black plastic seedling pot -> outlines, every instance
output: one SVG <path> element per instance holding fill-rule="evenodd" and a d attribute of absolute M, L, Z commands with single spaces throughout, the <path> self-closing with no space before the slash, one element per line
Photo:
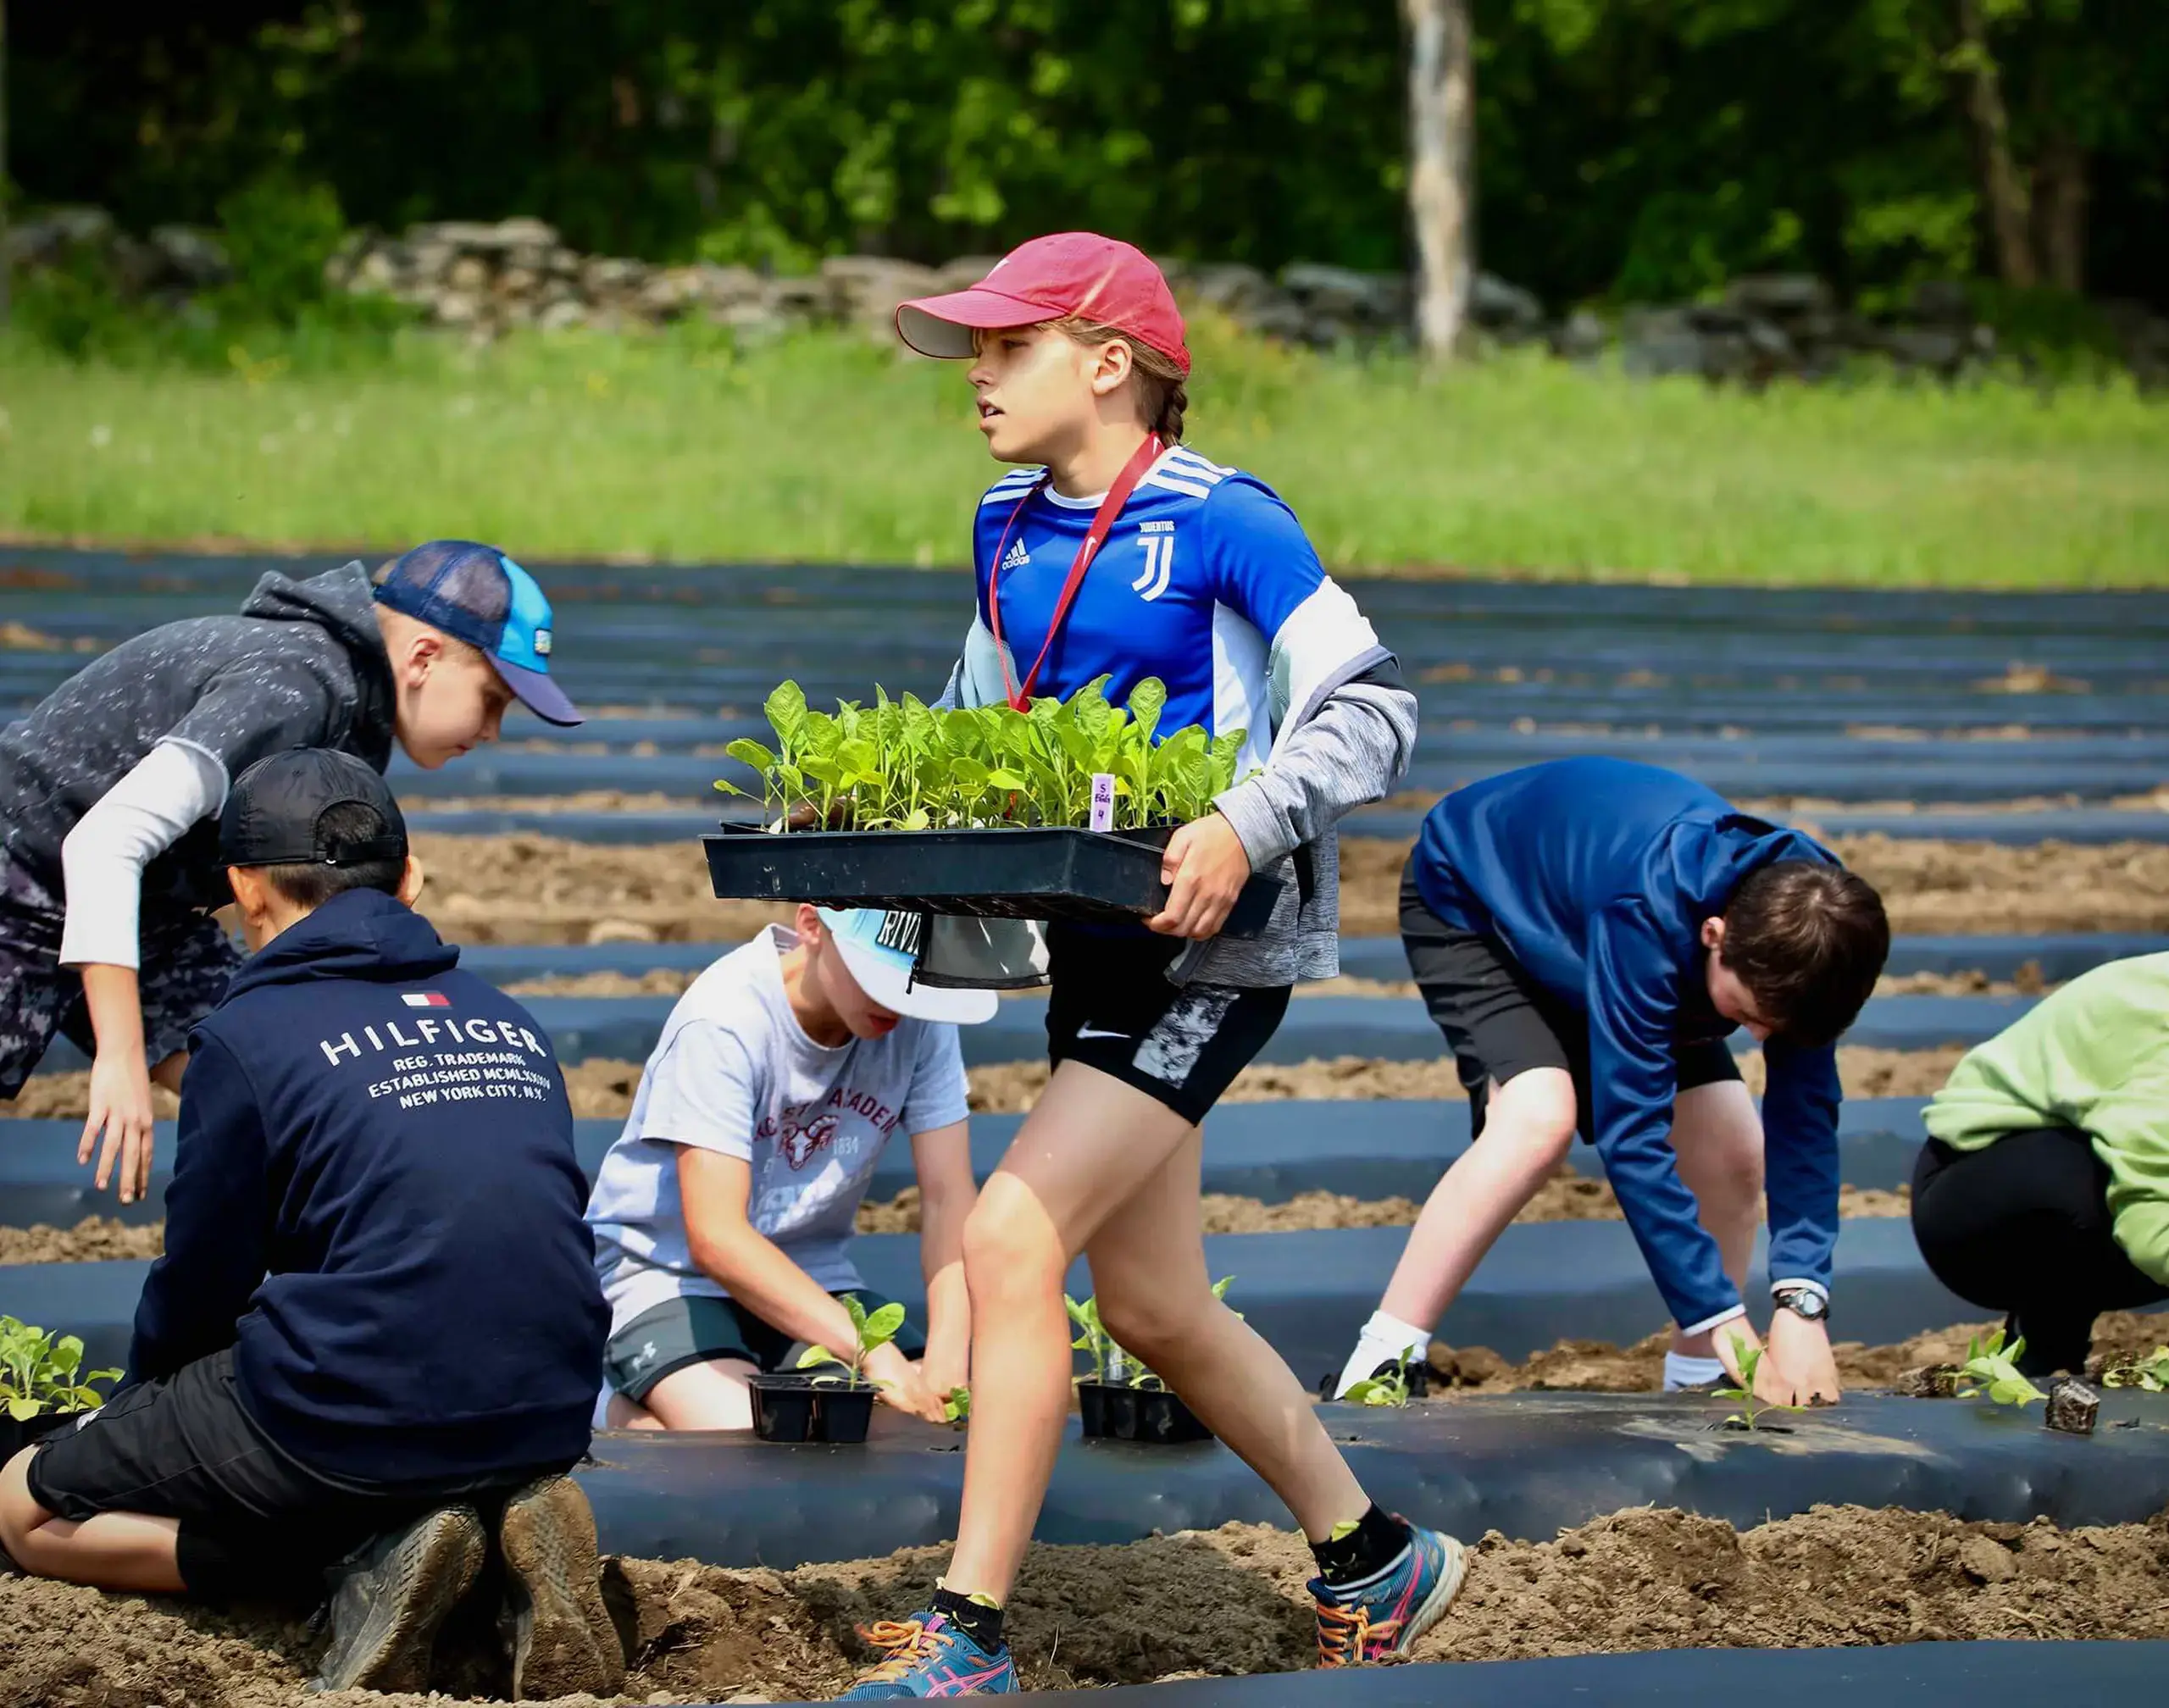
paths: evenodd
<path fill-rule="evenodd" d="M 1076 1384 L 1084 1437 L 1155 1445 L 1179 1445 L 1213 1439 L 1212 1430 L 1173 1393 L 1163 1388 L 1134 1388 L 1122 1384 L 1085 1381 Z"/>
<path fill-rule="evenodd" d="M 19 1421 L 0 1412 L 0 1464 L 36 1441 L 77 1425 L 86 1413 L 80 1410 L 65 1412 L 46 1412 Z"/>
<path fill-rule="evenodd" d="M 714 893 L 718 898 L 803 901 L 838 907 L 877 907 L 983 917 L 1134 923 L 1163 908 L 1168 891 L 1160 880 L 1161 857 L 1173 827 L 1111 834 L 1066 827 L 914 831 L 825 830 L 770 833 L 757 827 L 726 823 L 720 833 L 702 837 Z M 1220 934 L 1231 937 L 1255 936 L 1268 923 L 1281 885 L 1275 879 L 1253 876 L 1240 896 Z"/>
<path fill-rule="evenodd" d="M 869 1384 L 854 1386 L 817 1381 L 813 1377 L 788 1373 L 757 1376 L 752 1384 L 754 1431 L 759 1439 L 791 1444 L 823 1443 L 835 1445 L 863 1444 L 867 1438 L 876 1390 Z"/>

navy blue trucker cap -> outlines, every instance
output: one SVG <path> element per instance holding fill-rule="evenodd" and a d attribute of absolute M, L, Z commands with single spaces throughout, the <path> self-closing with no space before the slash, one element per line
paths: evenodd
<path fill-rule="evenodd" d="M 325 749 L 297 748 L 274 754 L 246 768 L 230 787 L 221 814 L 219 830 L 222 863 L 232 867 L 306 864 L 346 866 L 406 859 L 409 847 L 404 818 L 386 782 L 372 767 L 349 754 Z M 363 807 L 374 816 L 374 829 L 359 838 L 328 835 L 321 823 L 328 811 L 338 807 Z"/>
<path fill-rule="evenodd" d="M 374 589 L 375 602 L 471 645 L 485 656 L 517 697 L 540 718 L 561 727 L 582 724 L 582 715 L 548 674 L 552 638 L 552 607 L 530 574 L 497 548 L 470 541 L 441 540 L 418 546 L 395 560 Z"/>

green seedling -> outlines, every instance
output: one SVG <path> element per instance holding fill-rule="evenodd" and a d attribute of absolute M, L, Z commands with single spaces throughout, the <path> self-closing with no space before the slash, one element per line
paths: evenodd
<path fill-rule="evenodd" d="M 960 1384 L 950 1389 L 943 1397 L 944 1420 L 953 1426 L 968 1422 L 971 1411 L 971 1395 L 968 1385 Z"/>
<path fill-rule="evenodd" d="M 1977 1385 L 1957 1390 L 1955 1397 L 1965 1400 L 1984 1395 L 1995 1404 L 2022 1407 L 2031 1402 L 2045 1401 L 2047 1395 L 2016 1369 L 2016 1360 L 2022 1355 L 2025 1344 L 2022 1335 L 2005 1348 L 2004 1330 L 1997 1328 L 1984 1338 L 1975 1337 L 1969 1342 L 1968 1356 L 1958 1371 L 1959 1378 L 1970 1380 Z"/>
<path fill-rule="evenodd" d="M 1126 1385 L 1134 1389 L 1162 1389 L 1166 1385 L 1162 1378 L 1120 1346 L 1103 1328 L 1095 1295 L 1080 1302 L 1065 1295 L 1064 1304 L 1072 1322 L 1080 1332 L 1072 1343 L 1073 1350 L 1085 1351 L 1092 1360 L 1091 1380 L 1102 1384 Z M 1235 1277 L 1232 1274 L 1218 1280 L 1211 1289 L 1214 1300 L 1223 1301 Z"/>
<path fill-rule="evenodd" d="M 2109 1387 L 2135 1387 L 2148 1392 L 2169 1392 L 2169 1345 L 2166 1345 L 2143 1359 L 2135 1359 L 2105 1370 L 2102 1380 Z"/>
<path fill-rule="evenodd" d="M 1736 1333 L 1728 1337 L 1741 1372 L 1740 1386 L 1711 1389 L 1715 1397 L 1738 1401 L 1742 1409 L 1722 1420 L 1726 1426 L 1738 1426 L 1750 1431 L 1758 1428 L 1761 1419 L 1772 1411 L 1797 1412 L 1806 1408 L 1797 1405 L 1760 1404 L 1755 1394 L 1756 1377 L 1764 1354 L 1761 1347 L 1749 1347 L 1743 1337 Z"/>
<path fill-rule="evenodd" d="M 899 830 L 1090 824 L 1095 774 L 1113 777 L 1115 830 L 1184 824 L 1202 816 L 1233 783 L 1245 731 L 1209 736 L 1199 724 L 1158 734 L 1167 690 L 1157 678 L 1140 679 L 1121 707 L 1107 702 L 1104 675 L 1066 700 L 1038 699 L 1023 713 L 1008 706 L 937 709 L 908 694 L 893 701 L 878 686 L 873 707 L 843 701 L 833 714 L 812 710 L 798 685 L 786 680 L 771 693 L 763 707 L 777 746 L 741 738 L 724 751 L 759 774 L 763 809 L 780 823 Z M 725 795 L 746 796 L 750 792 L 724 779 L 714 785 Z"/>
<path fill-rule="evenodd" d="M 123 1371 L 114 1368 L 81 1372 L 85 1347 L 80 1338 L 71 1335 L 53 1336 L 11 1316 L 0 1316 L 0 1400 L 11 1420 L 21 1422 L 46 1413 L 78 1411 L 102 1406 L 107 1398 L 90 1384 L 119 1380 Z"/>
<path fill-rule="evenodd" d="M 1396 1359 L 1391 1370 L 1383 1375 L 1365 1378 L 1351 1385 L 1341 1397 L 1343 1400 L 1370 1406 L 1401 1407 L 1410 1403 L 1411 1391 L 1408 1373 L 1409 1356 L 1405 1351 Z"/>
<path fill-rule="evenodd" d="M 866 1359 L 879 1348 L 891 1342 L 903 1323 L 905 1307 L 896 1301 L 885 1304 L 869 1315 L 857 1297 L 846 1293 L 840 1297 L 855 1329 L 856 1345 L 852 1356 L 846 1361 L 821 1345 L 810 1345 L 797 1362 L 801 1369 L 830 1364 L 842 1366 L 847 1372 L 848 1386 L 864 1386 L 863 1367 Z M 816 1382 L 835 1378 L 816 1377 Z"/>

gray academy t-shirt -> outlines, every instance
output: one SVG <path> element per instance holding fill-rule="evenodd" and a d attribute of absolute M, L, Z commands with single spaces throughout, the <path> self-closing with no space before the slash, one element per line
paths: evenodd
<path fill-rule="evenodd" d="M 679 1146 L 695 1145 L 748 1162 L 753 1169 L 749 1218 L 818 1284 L 833 1292 L 864 1285 L 846 1250 L 874 1166 L 892 1131 L 918 1134 L 967 1119 L 967 1084 L 955 1026 L 905 1019 L 888 1036 L 826 1048 L 808 1038 L 792 1012 L 784 987 L 779 957 L 798 943 L 796 933 L 773 926 L 705 971 L 676 1005 L 646 1067 L 627 1123 L 599 1169 L 587 1214 L 596 1235 L 596 1262 L 616 1328 L 673 1296 L 727 1296 L 727 1289 L 696 1267 L 690 1254 L 676 1172 Z"/>

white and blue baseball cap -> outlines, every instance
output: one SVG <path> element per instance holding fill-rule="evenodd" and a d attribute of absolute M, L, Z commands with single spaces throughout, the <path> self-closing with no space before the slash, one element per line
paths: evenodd
<path fill-rule="evenodd" d="M 552 607 L 530 574 L 496 547 L 469 541 L 432 541 L 412 549 L 390 564 L 374 590 L 375 602 L 450 635 L 481 652 L 519 700 L 542 719 L 565 728 L 584 722 L 576 707 L 548 674 L 552 638 Z"/>
<path fill-rule="evenodd" d="M 818 912 L 850 972 L 868 998 L 882 1008 L 905 1018 L 957 1024 L 978 1024 L 993 1018 L 999 1004 L 999 994 L 992 989 L 947 988 L 919 982 L 914 976 L 924 946 L 928 915 L 916 912 L 871 909 L 839 910 L 819 908 Z"/>

